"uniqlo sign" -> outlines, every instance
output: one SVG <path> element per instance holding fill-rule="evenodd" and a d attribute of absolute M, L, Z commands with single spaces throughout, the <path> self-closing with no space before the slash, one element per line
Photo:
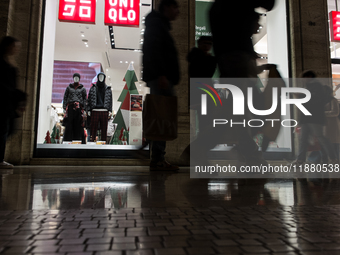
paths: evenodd
<path fill-rule="evenodd" d="M 340 42 L 340 12 L 336 11 L 331 11 L 329 14 L 330 25 L 331 39 L 332 42 Z"/>
<path fill-rule="evenodd" d="M 105 0 L 105 10 L 104 19 L 105 25 L 116 26 L 125 26 L 138 27 L 140 19 L 140 0 Z"/>
<path fill-rule="evenodd" d="M 91 24 L 95 24 L 96 4 L 96 0 L 60 0 L 59 3 L 59 21 L 66 22 L 84 23 Z"/>

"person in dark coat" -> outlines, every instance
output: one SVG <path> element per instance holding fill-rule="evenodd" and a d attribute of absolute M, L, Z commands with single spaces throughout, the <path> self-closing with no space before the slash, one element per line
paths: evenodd
<path fill-rule="evenodd" d="M 158 11 L 153 11 L 145 18 L 145 28 L 143 50 L 143 79 L 150 88 L 150 94 L 157 95 L 170 96 L 174 96 L 173 87 L 179 83 L 180 77 L 178 55 L 175 43 L 170 33 L 171 27 L 170 22 L 175 20 L 179 14 L 178 3 L 174 0 L 161 0 Z M 170 164 L 164 159 L 166 145 L 166 141 L 153 141 L 152 143 L 150 169 L 151 171 L 156 170 L 178 170 L 178 167 Z"/>
<path fill-rule="evenodd" d="M 0 168 L 13 168 L 13 165 L 4 161 L 5 152 L 6 144 L 7 137 L 14 131 L 14 119 L 19 117 L 19 112 L 24 110 L 24 104 L 23 104 L 26 100 L 26 94 L 23 92 L 17 89 L 17 69 L 13 63 L 13 59 L 18 53 L 20 49 L 20 42 L 16 39 L 9 36 L 5 36 L 0 43 L 0 91 L 1 89 L 0 98 L 0 108 L 2 112 L 2 118 L 0 124 Z"/>
<path fill-rule="evenodd" d="M 234 1 L 216 0 L 212 6 L 210 13 L 210 23 L 213 37 L 214 51 L 216 57 L 221 78 L 248 78 L 235 81 L 235 85 L 241 89 L 246 99 L 249 86 L 253 88 L 254 105 L 256 109 L 260 108 L 263 101 L 261 96 L 256 88 L 257 76 L 260 72 L 269 67 L 271 65 L 265 65 L 257 68 L 256 61 L 259 56 L 254 49 L 252 41 L 252 35 L 257 33 L 259 29 L 259 24 L 260 14 L 255 11 L 255 8 L 262 7 L 269 12 L 273 7 L 276 0 L 254 0 Z M 253 165 L 268 164 L 262 157 L 262 154 L 258 152 L 258 147 L 252 137 L 253 130 L 247 127 L 233 128 L 238 145 L 235 148 L 238 153 L 238 159 L 249 165 Z M 250 120 L 253 116 L 246 106 L 245 113 L 240 119 Z M 234 119 L 237 116 L 229 116 Z M 221 81 L 225 83 L 229 81 Z M 233 36 L 231 40 L 230 35 Z"/>
<path fill-rule="evenodd" d="M 305 115 L 301 113 L 300 117 L 299 126 L 301 127 L 299 145 L 299 150 L 297 159 L 292 163 L 295 165 L 300 165 L 305 163 L 307 150 L 309 143 L 309 136 L 314 135 L 318 140 L 322 148 L 322 151 L 327 154 L 330 159 L 329 164 L 339 164 L 335 151 L 330 142 L 325 136 L 323 132 L 323 129 L 326 122 L 325 106 L 331 99 L 325 92 L 322 84 L 316 79 L 316 75 L 313 71 L 309 70 L 309 71 L 304 72 L 302 76 L 305 82 L 305 88 L 310 91 L 311 95 L 311 99 L 304 104 L 305 108 L 312 114 L 310 115 Z"/>
<path fill-rule="evenodd" d="M 189 64 L 189 76 L 192 78 L 212 78 L 215 72 L 217 64 L 215 56 L 212 56 L 210 52 L 213 44 L 212 37 L 208 36 L 201 36 L 197 42 L 199 47 L 194 47 L 190 52 L 187 57 Z"/>

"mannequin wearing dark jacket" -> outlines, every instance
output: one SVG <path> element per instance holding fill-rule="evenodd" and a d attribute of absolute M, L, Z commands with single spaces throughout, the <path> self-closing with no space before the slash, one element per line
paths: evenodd
<path fill-rule="evenodd" d="M 85 113 L 84 109 L 86 100 L 86 95 L 87 95 L 85 87 L 81 84 L 79 84 L 80 79 L 80 75 L 76 72 L 73 76 L 74 82 L 67 87 L 65 91 L 63 102 L 63 108 L 65 112 L 64 120 L 63 120 L 65 127 L 64 137 L 63 141 L 81 140 L 84 144 L 84 119 Z"/>
<path fill-rule="evenodd" d="M 107 128 L 108 124 L 109 112 L 111 115 L 112 109 L 112 95 L 111 86 L 106 86 L 105 81 L 106 77 L 104 73 L 99 73 L 97 76 L 98 80 L 96 84 L 92 84 L 92 86 L 89 92 L 88 99 L 88 106 L 91 113 L 91 129 L 90 133 L 91 137 L 91 143 L 95 140 L 98 128 L 98 124 L 100 123 L 101 135 L 101 141 L 106 141 L 107 137 Z"/>

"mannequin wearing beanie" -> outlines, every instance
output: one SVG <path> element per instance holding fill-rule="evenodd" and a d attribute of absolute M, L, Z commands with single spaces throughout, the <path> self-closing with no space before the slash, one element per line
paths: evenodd
<path fill-rule="evenodd" d="M 84 144 L 84 120 L 83 116 L 85 116 L 84 111 L 85 104 L 86 100 L 86 95 L 87 95 L 85 87 L 80 83 L 80 74 L 76 73 L 73 76 L 74 83 L 69 84 L 65 91 L 63 103 L 63 108 L 65 113 L 63 123 L 65 127 L 64 137 L 64 141 L 81 140 Z"/>
<path fill-rule="evenodd" d="M 98 124 L 100 124 L 101 134 L 101 141 L 106 141 L 107 137 L 107 131 L 108 119 L 111 114 L 112 110 L 112 94 L 111 87 L 105 84 L 106 75 L 104 73 L 100 73 L 96 76 L 98 80 L 96 84 L 92 84 L 92 86 L 89 92 L 88 99 L 88 106 L 91 113 L 90 136 L 91 136 L 90 141 L 92 142 L 96 140 L 96 136 L 98 128 Z"/>

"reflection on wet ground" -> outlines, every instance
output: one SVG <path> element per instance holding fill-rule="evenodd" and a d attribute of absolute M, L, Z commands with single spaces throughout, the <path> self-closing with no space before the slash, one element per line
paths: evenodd
<path fill-rule="evenodd" d="M 204 207 L 215 206 L 232 207 L 261 205 L 272 206 L 319 205 L 335 205 L 340 204 L 339 186 L 337 179 L 330 182 L 326 179 L 322 180 L 290 179 L 283 180 L 271 179 L 236 180 L 232 179 L 190 179 L 189 172 L 185 169 L 177 173 L 157 173 L 149 172 L 145 167 L 137 167 L 133 169 L 108 167 L 95 168 L 91 167 L 86 168 L 36 167 L 28 167 L 24 168 L 17 168 L 12 171 L 2 171 L 1 192 L 1 210 L 28 210 L 53 209 L 53 210 L 114 208 L 163 207 Z"/>
<path fill-rule="evenodd" d="M 0 203 L 0 254 L 7 254 L 113 254 L 128 255 L 133 254 L 170 255 L 183 254 L 248 254 L 252 253 L 273 254 L 339 254 L 340 246 L 338 239 L 340 232 L 339 226 L 340 184 L 339 180 L 274 179 L 232 180 L 224 179 L 190 179 L 189 170 L 185 168 L 178 173 L 154 173 L 143 167 L 52 167 L 23 167 L 1 172 Z"/>

